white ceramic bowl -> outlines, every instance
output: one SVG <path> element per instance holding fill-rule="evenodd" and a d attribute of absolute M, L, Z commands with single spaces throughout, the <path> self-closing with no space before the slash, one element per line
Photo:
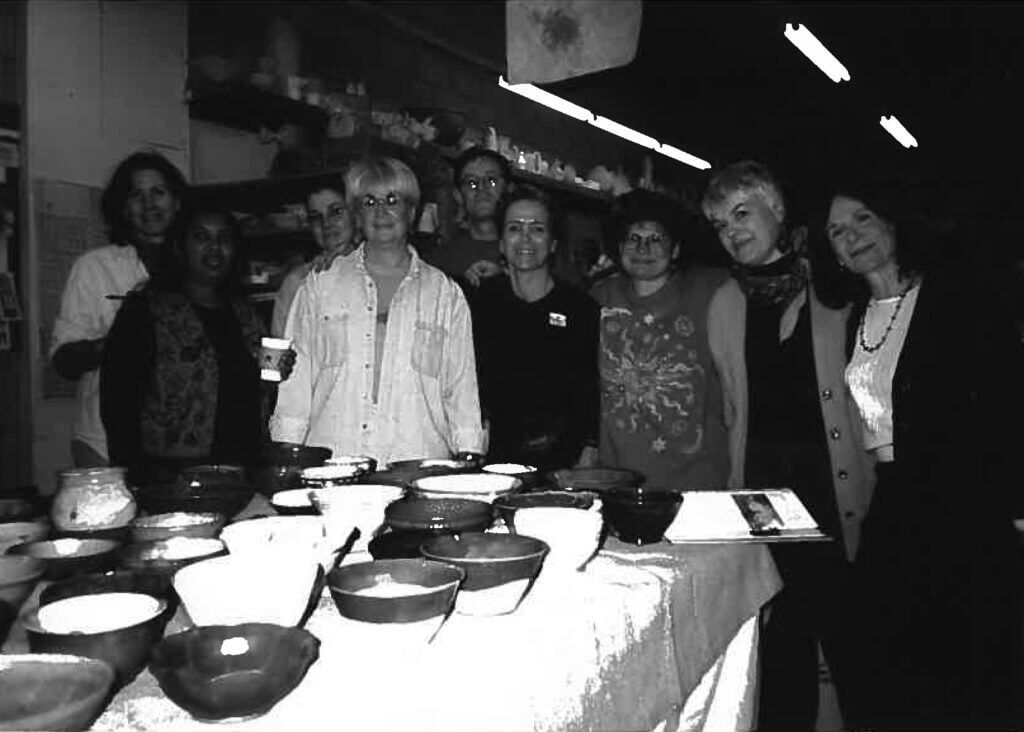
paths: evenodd
<path fill-rule="evenodd" d="M 481 472 L 479 473 L 463 473 L 425 477 L 412 481 L 411 488 L 415 494 L 428 498 L 467 498 L 491 502 L 498 496 L 512 492 L 520 487 L 521 481 L 515 476 Z"/>
<path fill-rule="evenodd" d="M 515 533 L 540 539 L 551 547 L 544 565 L 547 570 L 575 570 L 587 562 L 598 549 L 603 521 L 602 515 L 598 512 L 568 507 L 535 507 L 519 509 L 515 514 Z"/>
<path fill-rule="evenodd" d="M 353 546 L 352 551 L 365 551 L 370 540 L 384 522 L 385 510 L 388 505 L 402 497 L 404 489 L 398 486 L 371 484 L 353 484 L 324 488 L 317 492 L 323 520 L 330 543 L 337 547 L 344 543 L 354 527 L 360 529 L 360 537 Z"/>
<path fill-rule="evenodd" d="M 310 554 L 326 567 L 331 563 L 332 552 L 337 547 L 331 545 L 324 522 L 320 516 L 276 516 L 245 520 L 226 526 L 219 537 L 227 546 L 232 555 L 252 555 L 258 558 L 267 552 L 276 555 L 285 552 L 302 552 Z"/>
<path fill-rule="evenodd" d="M 306 609 L 317 573 L 317 564 L 306 555 L 284 551 L 279 554 L 230 555 L 202 561 L 183 568 L 174 575 L 173 585 L 195 625 L 234 625 L 253 622 L 271 623 L 284 626 L 296 626 Z"/>

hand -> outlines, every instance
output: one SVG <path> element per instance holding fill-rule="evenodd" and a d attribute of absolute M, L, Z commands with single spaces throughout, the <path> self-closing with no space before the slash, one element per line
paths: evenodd
<path fill-rule="evenodd" d="M 596 467 L 599 462 L 599 451 L 597 447 L 588 445 L 583 448 L 580 454 L 580 456 L 575 467 L 578 468 L 587 468 Z"/>
<path fill-rule="evenodd" d="M 479 260 L 466 269 L 462 276 L 473 286 L 476 287 L 480 285 L 482 280 L 503 273 L 502 266 L 487 260 Z"/>
<path fill-rule="evenodd" d="M 281 357 L 279 363 L 279 371 L 281 378 L 281 382 L 287 380 L 293 371 L 297 354 L 295 350 L 290 347 Z"/>

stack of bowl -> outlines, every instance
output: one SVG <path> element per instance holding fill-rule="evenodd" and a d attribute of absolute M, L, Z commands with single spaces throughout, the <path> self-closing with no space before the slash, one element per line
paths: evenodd
<path fill-rule="evenodd" d="M 426 542 L 421 546 L 421 553 L 428 559 L 453 565 L 463 570 L 467 576 L 457 594 L 455 610 L 461 614 L 487 616 L 506 614 L 514 611 L 528 591 L 548 551 L 548 545 L 541 540 L 522 535 L 473 533 L 465 533 L 458 536 L 440 536 Z"/>
<path fill-rule="evenodd" d="M 581 569 L 598 549 L 603 523 L 601 514 L 594 511 L 563 507 L 530 507 L 519 509 L 515 516 L 515 530 L 518 535 L 534 537 L 546 543 L 551 549 L 545 562 L 546 574 L 556 571 L 562 572 Z"/>

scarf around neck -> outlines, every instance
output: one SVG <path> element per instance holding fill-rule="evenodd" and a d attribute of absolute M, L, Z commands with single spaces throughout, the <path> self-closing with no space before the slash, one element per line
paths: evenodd
<path fill-rule="evenodd" d="M 733 274 L 741 289 L 748 298 L 763 304 L 782 306 L 788 305 L 806 286 L 808 279 L 806 263 L 796 252 L 789 252 L 777 260 L 766 265 L 750 266 L 736 265 L 733 269 Z"/>

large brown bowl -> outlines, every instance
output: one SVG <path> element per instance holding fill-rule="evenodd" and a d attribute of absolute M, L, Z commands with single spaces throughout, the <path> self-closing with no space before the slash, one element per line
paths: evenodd
<path fill-rule="evenodd" d="M 98 659 L 107 663 L 115 670 L 117 688 L 131 682 L 145 666 L 151 649 L 159 640 L 166 623 L 166 601 L 156 599 L 156 613 L 144 620 L 127 626 L 99 632 L 51 632 L 40 624 L 39 616 L 40 610 L 53 604 L 42 606 L 24 616 L 22 622 L 27 632 L 30 651 L 36 653 L 55 653 L 75 655 Z M 64 603 L 74 598 L 65 598 Z"/>
<path fill-rule="evenodd" d="M 339 613 L 349 619 L 372 623 L 410 623 L 448 614 L 452 606 L 460 584 L 465 577 L 465 572 L 457 567 L 423 559 L 394 559 L 352 564 L 335 568 L 328 574 L 328 585 Z M 376 596 L 368 593 L 381 585 L 395 584 L 414 585 L 419 588 L 416 593 L 394 596 Z"/>
<path fill-rule="evenodd" d="M 530 493 L 511 494 L 497 497 L 493 504 L 495 510 L 509 528 L 514 528 L 514 521 L 515 513 L 522 508 L 545 507 L 555 507 L 576 508 L 584 510 L 591 509 L 599 497 L 597 493 L 590 491 L 574 491 L 556 490 L 554 491 L 541 491 Z"/>
<path fill-rule="evenodd" d="M 159 514 L 177 512 L 200 513 L 216 513 L 231 519 L 249 504 L 256 492 L 255 486 L 249 483 L 224 481 L 203 484 L 198 482 L 194 483 L 176 482 L 137 487 L 135 495 L 141 507 L 149 514 Z"/>
<path fill-rule="evenodd" d="M 215 513 L 202 513 L 172 512 L 135 518 L 130 525 L 132 542 L 138 543 L 170 539 L 180 537 L 203 538 L 216 538 L 225 522 L 225 516 Z"/>
<path fill-rule="evenodd" d="M 42 654 L 7 655 L 0 655 L 0 730 L 86 730 L 101 712 L 108 699 L 115 677 L 114 671 L 109 664 L 95 659 L 68 655 Z"/>
<path fill-rule="evenodd" d="M 659 542 L 663 539 L 664 533 L 672 523 L 683 501 L 683 493 L 676 491 L 649 491 L 640 487 L 612 489 L 603 495 L 603 511 L 608 523 L 622 542 L 637 544 L 647 544 Z"/>

